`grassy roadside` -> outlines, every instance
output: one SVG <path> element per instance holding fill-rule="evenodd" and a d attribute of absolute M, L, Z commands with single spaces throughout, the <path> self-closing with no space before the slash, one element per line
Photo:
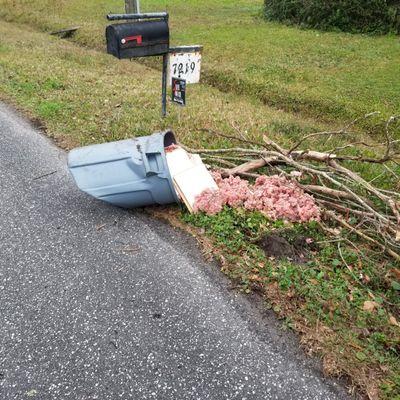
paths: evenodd
<path fill-rule="evenodd" d="M 11 98 L 37 117 L 45 121 L 49 131 L 60 141 L 67 141 L 67 147 L 98 142 L 115 140 L 145 134 L 172 126 L 181 139 L 193 147 L 210 145 L 210 137 L 196 132 L 196 128 L 208 128 L 228 132 L 235 127 L 251 137 L 259 137 L 261 132 L 267 132 L 286 141 L 298 138 L 302 133 L 322 128 L 318 122 L 268 107 L 249 97 L 238 97 L 233 94 L 222 94 L 216 89 L 201 85 L 191 86 L 188 95 L 188 106 L 184 109 L 170 105 L 168 118 L 162 120 L 160 106 L 161 78 L 159 72 L 138 63 L 127 61 L 118 61 L 99 51 L 87 49 L 39 32 L 27 26 L 19 27 L 15 24 L 1 23 L 0 28 L 0 78 L 2 95 Z M 214 145 L 222 144 L 218 138 L 211 138 Z M 287 137 L 282 137 L 281 132 L 287 133 Z"/>
<path fill-rule="evenodd" d="M 196 0 L 145 0 L 142 6 L 145 11 L 150 11 L 167 9 L 171 13 L 172 44 L 200 43 L 205 45 L 203 81 L 223 91 L 249 95 L 271 106 L 325 121 L 344 121 L 371 111 L 381 111 L 385 116 L 400 113 L 400 43 L 397 37 L 372 37 L 339 33 L 325 33 L 309 30 L 302 30 L 264 21 L 260 18 L 262 6 L 262 0 L 205 0 L 200 2 Z M 119 0 L 88 0 L 84 2 L 77 0 L 39 0 L 32 2 L 21 0 L 0 0 L 0 17 L 11 21 L 24 22 L 45 30 L 74 25 L 82 26 L 75 40 L 80 43 L 93 48 L 103 49 L 104 37 L 105 15 L 111 11 L 118 12 L 122 11 L 123 2 Z"/>
<path fill-rule="evenodd" d="M 0 26 L 0 95 L 12 101 L 45 123 L 49 134 L 64 148 L 90 143 L 115 140 L 148 133 L 172 126 L 182 141 L 193 147 L 228 145 L 217 138 L 201 134 L 195 129 L 205 127 L 229 133 L 234 127 L 254 139 L 265 131 L 281 143 L 290 143 L 305 132 L 326 127 L 319 122 L 263 105 L 252 96 L 237 96 L 233 93 L 224 93 L 204 85 L 190 87 L 189 106 L 184 110 L 171 107 L 171 113 L 165 121 L 160 118 L 159 102 L 160 82 L 159 73 L 143 65 L 126 61 L 118 62 L 98 51 L 87 49 L 37 32 L 28 27 L 3 22 Z M 346 374 L 373 399 L 378 398 L 378 388 L 382 398 L 393 399 L 399 396 L 399 328 L 389 322 L 392 315 L 398 318 L 399 302 L 398 290 L 394 284 L 399 266 L 383 263 L 376 265 L 378 259 L 361 249 L 361 256 L 344 245 L 343 258 L 338 257 L 337 245 L 323 244 L 310 263 L 300 266 L 268 260 L 249 239 L 262 233 L 282 228 L 279 223 L 272 223 L 257 213 L 249 215 L 236 211 L 227 210 L 219 216 L 212 218 L 200 215 L 193 217 L 183 213 L 180 218 L 207 234 L 213 244 L 223 250 L 217 253 L 225 273 L 235 280 L 243 291 L 258 290 L 267 296 L 269 304 L 284 319 L 287 326 L 302 332 L 305 344 L 323 357 L 326 372 L 336 375 Z M 316 241 L 325 241 L 316 227 L 292 226 L 288 236 L 305 229 Z M 379 307 L 371 311 L 363 311 L 363 305 L 372 295 Z M 377 174 L 374 169 L 364 174 Z"/>

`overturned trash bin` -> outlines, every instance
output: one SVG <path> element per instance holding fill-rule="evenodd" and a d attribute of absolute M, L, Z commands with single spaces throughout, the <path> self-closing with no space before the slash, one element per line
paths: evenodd
<path fill-rule="evenodd" d="M 78 187 L 83 191 L 101 200 L 123 208 L 131 208 L 157 204 L 161 205 L 179 202 L 179 198 L 174 188 L 173 181 L 168 166 L 165 152 L 165 148 L 176 143 L 175 135 L 170 131 L 150 135 L 149 136 L 108 143 L 93 145 L 73 150 L 68 155 L 68 167 Z"/>

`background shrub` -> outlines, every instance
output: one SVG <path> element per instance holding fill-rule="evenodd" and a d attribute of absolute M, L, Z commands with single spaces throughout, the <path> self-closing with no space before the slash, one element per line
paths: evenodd
<path fill-rule="evenodd" d="M 272 20 L 277 20 L 286 23 L 296 24 L 308 27 L 326 30 L 338 29 L 344 31 L 356 33 L 371 33 L 382 34 L 391 32 L 400 34 L 400 0 L 265 0 L 265 14 L 267 19 Z"/>

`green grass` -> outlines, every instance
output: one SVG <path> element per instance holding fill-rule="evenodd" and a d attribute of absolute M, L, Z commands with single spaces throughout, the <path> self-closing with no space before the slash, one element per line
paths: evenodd
<path fill-rule="evenodd" d="M 169 10 L 171 17 L 172 45 L 200 43 L 204 45 L 204 62 L 203 81 L 223 91 L 230 91 L 240 94 L 248 94 L 274 107 L 328 121 L 347 120 L 371 111 L 380 111 L 386 116 L 400 113 L 400 42 L 396 36 L 376 37 L 299 29 L 265 21 L 261 18 L 262 0 L 203 0 L 145 0 L 142 6 L 145 11 Z M 100 49 L 104 49 L 104 28 L 107 23 L 104 16 L 111 11 L 121 13 L 123 2 L 119 0 L 68 0 L 38 0 L 31 2 L 20 0 L 0 0 L 0 17 L 13 21 L 21 21 L 46 30 L 74 25 L 82 26 L 75 40 L 88 46 Z"/>
<path fill-rule="evenodd" d="M 46 35 L 26 26 L 22 28 L 4 22 L 0 26 L 0 92 L 37 117 L 42 118 L 47 126 L 49 133 L 72 146 L 104 141 L 109 141 L 147 134 L 162 129 L 173 127 L 180 139 L 191 146 L 210 146 L 210 137 L 195 130 L 206 127 L 230 133 L 234 126 L 253 137 L 260 137 L 260 133 L 267 131 L 278 138 L 281 130 L 294 131 L 284 139 L 293 140 L 303 133 L 323 128 L 318 122 L 268 107 L 251 98 L 221 93 L 216 89 L 203 85 L 190 86 L 187 107 L 183 109 L 169 105 L 169 116 L 165 119 L 161 119 L 160 104 L 161 77 L 159 72 L 144 65 L 128 61 L 119 61 L 101 52 L 81 47 L 70 42 Z M 213 145 L 220 145 L 222 141 L 211 137 Z"/>

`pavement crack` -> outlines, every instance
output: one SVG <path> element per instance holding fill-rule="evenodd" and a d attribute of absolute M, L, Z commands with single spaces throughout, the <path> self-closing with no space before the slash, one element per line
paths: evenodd
<path fill-rule="evenodd" d="M 33 181 L 41 179 L 52 175 L 58 172 L 57 170 L 51 172 L 35 177 L 32 179 Z"/>

